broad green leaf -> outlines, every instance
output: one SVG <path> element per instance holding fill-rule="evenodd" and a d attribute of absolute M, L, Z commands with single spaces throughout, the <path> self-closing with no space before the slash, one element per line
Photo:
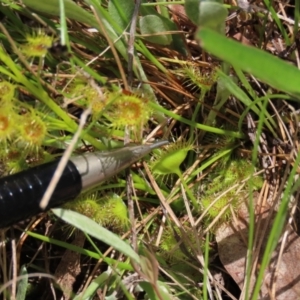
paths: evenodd
<path fill-rule="evenodd" d="M 200 26 L 204 26 L 215 30 L 219 32 L 221 32 L 222 28 L 224 28 L 225 21 L 228 14 L 228 12 L 226 8 L 221 4 L 217 2 L 211 1 L 201 1 L 200 4 L 198 21 L 198 25 Z"/>
<path fill-rule="evenodd" d="M 169 45 L 172 41 L 172 37 L 170 34 L 166 34 L 166 32 L 170 31 L 170 27 L 167 21 L 171 22 L 170 21 L 162 17 L 160 17 L 156 15 L 146 15 L 148 16 L 141 17 L 139 21 L 140 28 L 142 36 L 143 35 L 148 35 L 143 37 L 145 39 L 150 42 L 162 45 Z"/>
<path fill-rule="evenodd" d="M 219 28 L 223 27 L 228 13 L 226 8 L 223 6 L 222 1 L 215 1 L 207 0 L 209 1 L 190 0 L 186 0 L 184 5 L 186 13 L 190 20 L 197 25 L 201 26 L 205 26 L 213 29 L 219 31 Z"/>
<path fill-rule="evenodd" d="M 198 0 L 185 0 L 185 2 L 184 6 L 186 14 L 191 21 L 195 24 L 198 25 L 199 16 L 200 12 L 200 1 Z"/>
<path fill-rule="evenodd" d="M 111 16 L 119 26 L 122 30 L 124 30 L 129 27 L 128 25 L 130 24 L 135 5 L 133 0 L 110 0 L 108 4 L 108 11 Z"/>
<path fill-rule="evenodd" d="M 130 258 L 134 260 L 139 263 L 140 259 L 137 253 L 124 241 L 117 235 L 104 228 L 89 218 L 76 212 L 69 210 L 58 208 L 52 210 L 55 215 L 63 220 L 68 223 L 81 230 L 91 236 L 111 246 L 115 249 L 126 255 Z"/>
<path fill-rule="evenodd" d="M 158 15 L 158 16 L 160 15 L 157 10 L 156 10 L 154 6 L 150 6 L 144 5 L 143 4 L 144 3 L 150 2 L 147 0 L 142 0 L 142 6 L 141 4 L 140 9 L 140 16 L 153 15 Z"/>
<path fill-rule="evenodd" d="M 201 45 L 205 50 L 238 68 L 253 75 L 262 81 L 268 84 L 274 88 L 290 94 L 300 99 L 300 72 L 297 68 L 262 50 L 257 49 L 253 47 L 250 47 L 229 39 L 222 35 L 208 28 L 202 28 L 198 31 L 197 36 Z"/>

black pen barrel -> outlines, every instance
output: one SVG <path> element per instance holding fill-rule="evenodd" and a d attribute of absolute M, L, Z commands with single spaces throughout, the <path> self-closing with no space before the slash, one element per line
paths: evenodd
<path fill-rule="evenodd" d="M 83 191 L 91 188 L 114 176 L 155 149 L 168 144 L 168 141 L 158 141 L 150 145 L 132 145 L 110 151 L 88 153 L 70 158 L 60 178 L 45 210 L 59 206 L 67 201 L 75 198 Z M 0 228 L 7 227 L 20 221 L 33 216 L 43 211 L 40 207 L 40 203 L 51 181 L 59 163 L 59 159 L 4 178 L 0 178 Z"/>
<path fill-rule="evenodd" d="M 20 221 L 33 216 L 43 211 L 40 207 L 40 202 L 57 168 L 59 160 L 58 160 L 38 166 L 37 166 L 28 170 L 2 178 L 0 178 L 0 228 L 7 227 Z M 72 161 L 69 161 L 61 176 L 48 204 L 46 210 L 60 205 L 69 200 L 76 198 L 80 193 L 82 189 L 82 185 L 81 176 L 75 165 Z"/>

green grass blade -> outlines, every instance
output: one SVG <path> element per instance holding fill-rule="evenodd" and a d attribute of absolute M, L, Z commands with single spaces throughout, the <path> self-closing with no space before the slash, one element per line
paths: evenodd
<path fill-rule="evenodd" d="M 262 106 L 259 100 L 259 98 L 254 101 L 252 101 L 244 91 L 227 75 L 222 72 L 223 71 L 218 71 L 220 78 L 222 78 L 227 88 L 231 93 L 233 95 L 243 103 L 247 109 L 250 109 L 258 115 L 260 115 L 261 109 L 262 111 Z M 266 118 L 265 117 L 264 122 L 269 129 L 274 135 L 275 136 L 277 136 L 276 132 L 274 131 L 273 127 L 276 128 L 276 125 L 274 121 L 271 117 L 269 113 L 265 110 L 265 114 Z M 238 128 L 241 129 L 241 127 Z"/>
<path fill-rule="evenodd" d="M 59 1 L 60 7 L 60 22 L 61 40 L 61 44 L 63 45 L 67 45 L 67 46 L 70 52 L 69 38 L 68 35 L 68 31 L 66 19 L 65 10 L 64 1 L 62 0 Z"/>
<path fill-rule="evenodd" d="M 129 244 L 128 244 L 115 234 L 104 228 L 92 220 L 85 216 L 73 211 L 64 209 L 57 208 L 52 210 L 55 215 L 63 220 L 93 237 L 98 239 L 111 246 L 115 249 L 126 255 L 130 258 L 134 260 L 139 263 L 140 259 L 137 253 L 131 248 Z"/>
<path fill-rule="evenodd" d="M 197 37 L 200 41 L 200 43 L 205 50 L 236 67 L 253 75 L 262 81 L 277 89 L 293 95 L 294 96 L 300 99 L 300 71 L 295 67 L 264 51 L 251 47 L 243 45 L 235 41 L 229 39 L 207 28 L 202 28 L 197 32 Z"/>
<path fill-rule="evenodd" d="M 132 267 L 129 263 L 117 261 L 116 260 L 109 257 L 106 257 L 102 255 L 99 251 L 95 252 L 92 251 L 75 245 L 52 238 L 34 232 L 28 231 L 25 233 L 32 237 L 41 241 L 62 247 L 87 256 L 93 258 L 97 260 L 101 259 L 106 263 L 109 265 L 117 265 L 118 269 L 122 270 L 133 271 Z"/>

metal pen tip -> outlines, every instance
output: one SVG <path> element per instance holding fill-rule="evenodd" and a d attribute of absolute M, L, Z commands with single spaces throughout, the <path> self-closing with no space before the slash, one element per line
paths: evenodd
<path fill-rule="evenodd" d="M 163 140 L 155 142 L 153 144 L 149 145 L 150 149 L 153 150 L 165 145 L 169 144 L 169 141 L 167 140 Z"/>

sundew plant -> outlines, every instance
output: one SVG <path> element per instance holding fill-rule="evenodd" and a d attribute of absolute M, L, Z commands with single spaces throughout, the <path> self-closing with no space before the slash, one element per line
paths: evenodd
<path fill-rule="evenodd" d="M 124 171 L 62 206 L 1 230 L 0 257 L 0 292 L 3 299 L 239 299 L 297 299 L 299 294 L 298 244 L 299 196 L 299 108 L 300 95 L 299 46 L 299 1 L 224 2 L 220 0 L 149 1 L 145 0 L 46 0 L 1 0 L 0 8 L 0 177 L 5 177 L 60 158 L 71 149 L 71 156 L 97 151 L 109 151 L 131 144 L 150 144 L 159 140 L 168 140 L 168 144 L 154 151 Z M 83 125 L 81 116 L 87 116 Z"/>

